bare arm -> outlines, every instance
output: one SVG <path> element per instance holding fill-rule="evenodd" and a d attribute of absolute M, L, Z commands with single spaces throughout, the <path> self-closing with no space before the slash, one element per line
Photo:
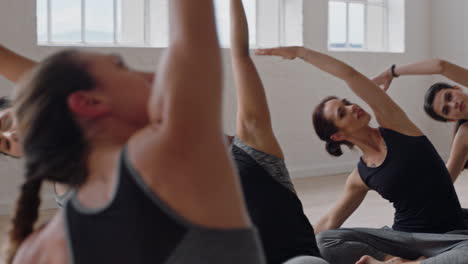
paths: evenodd
<path fill-rule="evenodd" d="M 242 0 L 231 0 L 231 42 L 232 62 L 234 73 L 234 77 L 237 93 L 238 104 L 236 133 L 239 138 L 251 146 L 258 149 L 273 155 L 283 158 L 283 154 L 279 144 L 276 139 L 272 128 L 271 119 L 266 96 L 261 79 L 253 62 L 249 54 L 249 34 L 247 20 L 242 2 Z"/>
<path fill-rule="evenodd" d="M 344 194 L 343 196 L 327 214 L 322 217 L 314 227 L 314 230 L 316 234 L 326 230 L 339 228 L 355 211 L 360 205 L 369 191 L 368 187 L 365 184 L 361 179 L 356 168 L 348 177 L 345 187 Z"/>
<path fill-rule="evenodd" d="M 308 49 L 301 47 L 286 47 L 260 50 L 256 54 L 263 55 L 267 55 L 280 56 L 287 59 L 293 59 L 298 57 L 311 64 L 323 71 L 328 73 L 346 82 L 353 92 L 367 103 L 372 109 L 376 116 L 377 120 L 381 126 L 395 130 L 399 132 L 413 136 L 423 135 L 422 133 L 399 106 L 383 91 L 373 82 L 365 76 L 347 64 L 330 56 Z"/>
<path fill-rule="evenodd" d="M 222 228 L 244 227 L 250 224 L 242 197 L 238 180 L 227 152 L 222 131 L 222 68 L 220 51 L 215 26 L 213 0 L 171 0 L 169 4 L 170 26 L 170 44 L 165 53 L 157 73 L 156 83 L 148 106 L 151 125 L 144 129 L 132 138 L 129 146 L 130 158 L 151 188 L 177 212 L 191 222 L 204 226 Z"/>
<path fill-rule="evenodd" d="M 38 63 L 34 61 L 20 55 L 8 49 L 1 45 L 0 46 L 0 75 L 4 76 L 4 77 L 12 82 L 16 83 L 20 77 L 33 68 L 36 64 Z"/>
<path fill-rule="evenodd" d="M 447 61 L 438 59 L 431 59 L 412 64 L 401 66 L 395 67 L 395 74 L 402 76 L 409 75 L 441 75 L 466 87 L 468 87 L 468 69 L 462 67 L 451 63 Z M 393 77 L 390 69 L 388 69 L 375 78 L 374 77 L 374 81 L 379 85 L 380 85 L 389 80 L 391 81 Z"/>
<path fill-rule="evenodd" d="M 456 134 L 453 141 L 449 158 L 447 162 L 447 168 L 451 176 L 453 182 L 455 182 L 459 175 L 463 170 L 468 159 L 468 123 L 464 123 L 466 124 L 461 125 Z"/>

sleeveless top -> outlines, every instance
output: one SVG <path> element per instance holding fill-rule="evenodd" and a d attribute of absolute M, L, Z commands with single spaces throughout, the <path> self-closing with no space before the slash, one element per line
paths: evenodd
<path fill-rule="evenodd" d="M 380 128 L 381 134 L 387 146 L 387 155 L 384 161 L 379 167 L 373 168 L 367 167 L 362 158 L 358 164 L 359 174 L 368 187 L 376 191 L 385 199 L 393 203 L 395 210 L 393 229 L 406 232 L 437 233 L 443 233 L 455 230 L 466 229 L 463 219 L 462 210 L 448 171 L 445 164 L 430 141 L 426 136 L 408 136 L 389 129 Z"/>
<path fill-rule="evenodd" d="M 258 229 L 268 264 L 279 264 L 297 256 L 320 256 L 313 228 L 304 213 L 301 202 L 295 192 L 283 159 L 276 157 L 253 148 L 247 145 L 235 136 L 232 147 L 232 154 L 239 173 L 248 210 L 252 220 Z"/>
<path fill-rule="evenodd" d="M 235 264 L 242 263 L 255 264 L 264 263 L 264 259 L 256 232 L 252 229 L 219 229 L 203 227 L 192 223 L 185 219 L 172 209 L 149 188 L 128 160 L 126 148 L 124 149 L 121 158 L 118 178 L 113 198 L 108 205 L 100 209 L 89 209 L 80 204 L 75 191 L 65 205 L 65 219 L 67 236 L 69 241 L 69 253 L 73 264 L 100 264 L 104 263 L 123 264 L 135 263 L 168 264 L 189 263 L 198 264 L 217 264 L 224 263 Z"/>

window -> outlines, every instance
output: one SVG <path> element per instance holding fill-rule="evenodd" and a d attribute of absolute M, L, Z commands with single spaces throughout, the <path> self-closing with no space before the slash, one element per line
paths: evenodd
<path fill-rule="evenodd" d="M 329 13 L 328 44 L 329 50 L 364 51 L 379 51 L 400 52 L 404 52 L 404 0 L 329 0 Z"/>
<path fill-rule="evenodd" d="M 168 45 L 168 0 L 36 0 L 37 22 L 37 40 L 39 45 L 68 45 L 101 46 L 164 47 Z M 302 45 L 302 0 L 243 0 L 249 24 L 251 46 Z M 229 35 L 230 21 L 228 0 L 215 0 L 215 5 L 218 31 L 221 45 L 225 47 L 229 46 Z"/>

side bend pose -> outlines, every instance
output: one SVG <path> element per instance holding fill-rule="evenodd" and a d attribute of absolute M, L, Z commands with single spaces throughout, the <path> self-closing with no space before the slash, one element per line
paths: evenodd
<path fill-rule="evenodd" d="M 26 181 L 22 186 L 9 237 L 8 263 L 264 263 L 257 237 L 252 227 L 244 205 L 239 182 L 228 155 L 221 127 L 222 65 L 214 21 L 213 0 L 172 0 L 169 5 L 170 21 L 170 43 L 158 72 L 157 84 L 153 90 L 147 79 L 127 68 L 119 56 L 69 50 L 57 53 L 44 61 L 21 83 L 15 99 L 15 112 L 24 149 L 26 166 Z M 42 229 L 34 231 L 33 227 L 36 220 L 41 186 L 45 180 L 76 186 L 76 191 L 59 213 Z"/>
<path fill-rule="evenodd" d="M 236 137 L 229 137 L 232 144 L 232 154 L 240 176 L 248 210 L 253 222 L 258 229 L 268 264 L 279 264 L 298 256 L 305 256 L 297 263 L 327 263 L 320 256 L 315 237 L 313 228 L 304 213 L 302 205 L 296 193 L 285 164 L 283 152 L 274 134 L 266 96 L 261 79 L 249 54 L 249 38 L 247 21 L 243 7 L 242 0 L 231 0 L 231 46 L 235 85 L 237 90 L 238 104 L 236 132 Z"/>
<path fill-rule="evenodd" d="M 468 167 L 468 96 L 460 86 L 439 82 L 431 86 L 428 90 L 425 97 L 424 108 L 427 114 L 435 120 L 445 122 L 455 122 L 454 134 L 449 158 L 446 164 L 453 181 L 457 179 L 461 172 Z M 431 59 L 403 66 L 393 66 L 372 80 L 379 85 L 383 85 L 385 91 L 388 89 L 394 77 L 406 75 L 429 75 L 438 74 L 466 87 L 468 87 L 468 69 L 462 67 L 443 60 L 435 59 Z"/>
<path fill-rule="evenodd" d="M 431 143 L 393 100 L 373 82 L 348 65 L 327 55 L 300 47 L 286 47 L 258 51 L 258 55 L 273 55 L 289 59 L 300 58 L 322 70 L 345 81 L 352 91 L 365 101 L 372 108 L 380 127 L 375 129 L 369 126 L 371 116 L 356 104 L 352 104 L 347 100 L 329 96 L 317 106 L 313 114 L 313 123 L 318 136 L 325 141 L 327 151 L 334 156 L 342 155 L 341 145 L 356 146 L 363 152 L 357 167 L 348 178 L 343 196 L 327 214 L 321 218 L 315 227 L 317 233 L 321 232 L 318 237 L 319 247 L 324 258 L 331 263 L 380 263 L 386 260 L 396 263 L 406 262 L 417 263 L 465 263 L 468 256 L 468 234 L 462 232 L 455 234 L 443 234 L 452 231 L 466 229 L 460 204 L 448 172 L 442 160 Z M 375 190 L 384 198 L 393 203 L 395 214 L 393 229 L 346 229 L 328 230 L 340 227 L 362 202 L 369 190 Z M 416 260 L 421 257 L 428 257 L 424 260 Z"/>

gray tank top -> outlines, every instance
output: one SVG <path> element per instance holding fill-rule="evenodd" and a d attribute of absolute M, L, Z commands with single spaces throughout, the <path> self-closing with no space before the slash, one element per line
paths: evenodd
<path fill-rule="evenodd" d="M 65 218 L 71 263 L 80 264 L 104 263 L 123 264 L 133 263 L 170 264 L 186 263 L 201 264 L 261 264 L 265 263 L 256 230 L 252 229 L 217 229 L 203 227 L 192 223 L 183 218 L 163 201 L 147 186 L 128 160 L 126 148 L 124 148 L 121 157 L 119 178 L 116 185 L 114 195 L 108 205 L 103 208 L 97 210 L 85 208 L 78 200 L 75 191 L 65 205 Z"/>

